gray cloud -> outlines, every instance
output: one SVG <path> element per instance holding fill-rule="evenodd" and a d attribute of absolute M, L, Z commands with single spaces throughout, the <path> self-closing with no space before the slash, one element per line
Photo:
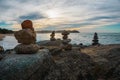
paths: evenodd
<path fill-rule="evenodd" d="M 29 19 L 30 20 L 35 20 L 45 18 L 43 15 L 37 12 L 32 12 L 34 13 L 30 13 L 20 16 L 19 15 L 18 21 L 20 21 L 21 23 L 21 21 Z"/>
<path fill-rule="evenodd" d="M 63 18 L 68 20 L 67 21 L 67 23 L 62 23 L 58 25 L 57 26 L 62 26 L 64 27 L 59 27 L 59 30 L 61 28 L 70 28 L 75 27 L 77 28 L 83 26 L 81 27 L 92 25 L 97 25 L 97 21 L 101 22 L 103 20 L 109 24 L 110 23 L 113 21 L 113 22 L 117 21 L 115 22 L 119 23 L 120 17 L 119 15 L 120 13 L 120 0 L 0 0 L 0 22 L 2 21 L 8 23 L 6 22 L 14 23 L 12 24 L 23 21 L 24 19 L 28 19 L 35 20 L 46 18 L 48 16 L 45 16 L 45 12 L 49 10 L 56 9 L 61 11 L 60 13 L 62 17 L 59 18 L 65 17 Z M 58 29 L 56 26 L 51 26 L 50 28 L 49 24 L 47 28 L 46 26 L 46 29 L 50 29 L 53 28 Z M 70 19 L 67 19 L 68 17 Z"/>

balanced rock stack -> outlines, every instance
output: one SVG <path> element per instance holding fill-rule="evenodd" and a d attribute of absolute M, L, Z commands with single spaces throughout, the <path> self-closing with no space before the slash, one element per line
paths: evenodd
<path fill-rule="evenodd" d="M 15 47 L 16 54 L 17 52 L 18 54 L 21 53 L 25 54 L 36 53 L 39 49 L 39 47 L 36 43 L 35 45 L 36 39 L 36 34 L 33 27 L 32 23 L 33 22 L 29 20 L 25 20 L 21 25 L 22 26 L 22 30 L 17 31 L 14 33 L 16 40 L 17 38 L 18 43 L 21 43 Z"/>
<path fill-rule="evenodd" d="M 97 33 L 95 31 L 93 39 L 92 41 L 93 41 L 92 45 L 99 45 L 99 42 Z"/>
<path fill-rule="evenodd" d="M 56 40 L 55 37 L 55 31 L 52 31 L 51 35 L 49 36 L 51 37 L 50 40 L 51 41 L 55 41 Z"/>
<path fill-rule="evenodd" d="M 62 43 L 62 49 L 67 50 L 71 50 L 72 49 L 72 45 L 68 43 L 72 40 L 70 39 L 68 39 L 68 35 L 71 34 L 69 32 L 64 30 L 62 33 L 63 37 L 61 38 L 63 38 Z"/>

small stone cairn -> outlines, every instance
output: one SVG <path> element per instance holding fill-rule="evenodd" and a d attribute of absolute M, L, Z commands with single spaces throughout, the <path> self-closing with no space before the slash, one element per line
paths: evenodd
<path fill-rule="evenodd" d="M 69 32 L 64 30 L 62 33 L 63 37 L 61 38 L 63 38 L 62 43 L 62 49 L 67 50 L 72 50 L 72 45 L 68 43 L 72 40 L 70 39 L 68 39 L 68 35 L 71 34 Z"/>
<path fill-rule="evenodd" d="M 55 37 L 55 31 L 52 31 L 51 35 L 49 36 L 51 37 L 50 40 L 51 41 L 55 41 L 56 40 Z"/>
<path fill-rule="evenodd" d="M 99 45 L 99 42 L 97 33 L 95 31 L 93 39 L 92 41 L 93 41 L 92 45 Z"/>
<path fill-rule="evenodd" d="M 32 21 L 28 20 L 26 20 L 22 22 L 21 27 L 22 25 L 22 30 L 16 31 L 14 34 L 15 38 L 17 39 L 18 43 L 21 43 L 17 45 L 14 49 L 16 52 L 16 53 L 21 54 L 29 54 L 36 53 L 39 49 L 39 47 L 36 43 L 35 45 L 36 39 L 36 32 L 34 30 L 33 26 Z"/>

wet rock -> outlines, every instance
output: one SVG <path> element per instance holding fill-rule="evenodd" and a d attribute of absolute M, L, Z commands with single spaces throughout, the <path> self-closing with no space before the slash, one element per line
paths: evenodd
<path fill-rule="evenodd" d="M 39 50 L 36 54 L 20 54 L 22 55 L 15 54 L 11 54 L 5 57 L 5 59 L 1 60 L 0 63 L 0 80 L 44 80 L 44 79 L 48 72 L 50 68 L 54 63 L 54 62 L 51 57 L 51 55 L 50 55 L 48 50 L 44 49 L 43 50 Z"/>
<path fill-rule="evenodd" d="M 19 54 L 31 54 L 35 53 L 39 50 L 39 46 L 36 44 L 30 44 L 28 45 L 24 44 L 20 44 L 18 45 L 13 49 Z"/>

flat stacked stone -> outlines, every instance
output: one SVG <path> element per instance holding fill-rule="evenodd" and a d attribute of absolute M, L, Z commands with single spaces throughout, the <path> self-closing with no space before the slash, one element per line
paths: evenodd
<path fill-rule="evenodd" d="M 72 49 L 72 45 L 68 43 L 72 40 L 70 39 L 68 39 L 68 35 L 71 34 L 69 32 L 64 30 L 62 33 L 63 37 L 61 38 L 63 38 L 62 43 L 62 49 L 67 50 L 71 50 Z"/>
<path fill-rule="evenodd" d="M 14 48 L 17 54 L 18 53 L 22 53 L 26 54 L 35 53 L 39 50 L 39 47 L 36 43 L 35 45 L 36 39 L 36 34 L 33 27 L 32 23 L 33 22 L 29 20 L 25 20 L 21 25 L 22 26 L 22 30 L 17 31 L 14 33 L 16 40 L 17 38 L 18 43 L 21 43 Z"/>
<path fill-rule="evenodd" d="M 51 36 L 50 41 L 55 41 L 56 40 L 55 37 L 55 31 L 53 31 L 50 36 L 50 38 Z"/>

